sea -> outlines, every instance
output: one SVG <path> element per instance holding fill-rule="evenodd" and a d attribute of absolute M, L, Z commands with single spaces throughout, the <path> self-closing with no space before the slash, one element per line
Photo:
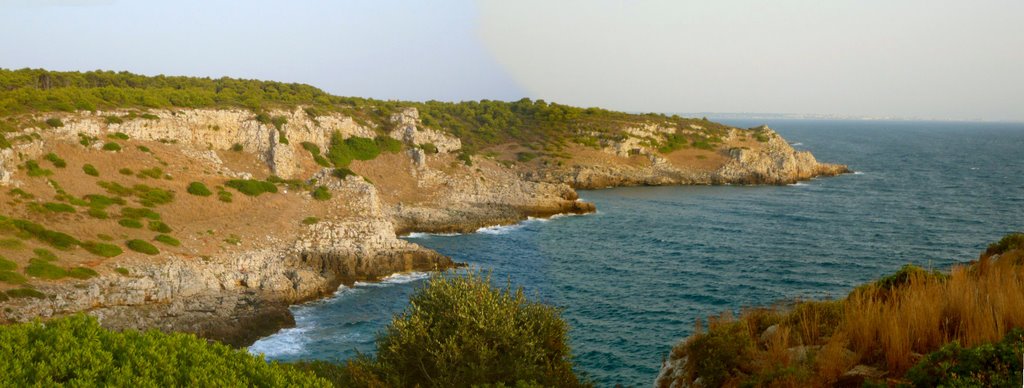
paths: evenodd
<path fill-rule="evenodd" d="M 726 120 L 722 122 L 742 128 L 768 124 L 798 149 L 812 151 L 819 161 L 847 164 L 855 173 L 783 186 L 739 186 L 639 187 L 581 191 L 580 197 L 597 205 L 597 214 L 528 220 L 517 225 L 483 228 L 472 234 L 448 235 L 415 234 L 406 238 L 491 274 L 494 284 L 520 286 L 533 298 L 558 306 L 571 327 L 570 340 L 578 370 L 598 386 L 650 386 L 670 349 L 692 332 L 696 320 L 723 312 L 802 299 L 842 298 L 855 286 L 893 272 L 907 263 L 940 270 L 975 259 L 986 246 L 1009 232 L 1024 230 L 1024 124 L 1008 123 L 804 120 Z M 375 335 L 407 306 L 407 298 L 427 281 L 429 274 L 410 273 L 391 276 L 380 282 L 343 286 L 330 298 L 292 307 L 297 325 L 257 341 L 249 350 L 275 360 L 343 360 L 360 353 L 373 354 Z"/>

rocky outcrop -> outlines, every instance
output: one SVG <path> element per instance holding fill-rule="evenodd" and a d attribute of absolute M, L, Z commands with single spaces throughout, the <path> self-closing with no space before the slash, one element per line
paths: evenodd
<path fill-rule="evenodd" d="M 820 176 L 832 176 L 850 172 L 846 166 L 840 165 L 819 163 L 809 151 L 796 151 L 777 133 L 766 126 L 759 128 L 759 132 L 768 139 L 764 147 L 756 151 L 739 148 L 734 148 L 729 150 L 730 161 L 716 172 L 713 178 L 716 183 L 765 184 L 787 184 Z"/>
<path fill-rule="evenodd" d="M 726 140 L 747 137 L 746 131 L 756 131 L 765 141 L 757 144 L 756 148 L 738 147 L 716 151 L 723 154 L 724 163 L 713 169 L 695 167 L 671 163 L 662 155 L 648 145 L 647 140 L 666 132 L 659 127 L 636 129 L 627 132 L 634 136 L 607 145 L 601 150 L 618 158 L 633 157 L 645 158 L 647 162 L 641 165 L 620 162 L 609 156 L 608 160 L 532 169 L 523 172 L 524 179 L 541 182 L 564 182 L 577 189 L 594 189 L 625 186 L 636 186 L 736 184 L 788 184 L 817 177 L 838 175 L 851 171 L 845 166 L 818 162 L 810 152 L 796 150 L 774 131 L 765 126 L 754 130 L 732 129 L 724 136 Z"/>
<path fill-rule="evenodd" d="M 413 147 L 431 144 L 436 148 L 437 152 L 444 153 L 456 152 L 462 148 L 461 140 L 455 137 L 420 126 L 418 110 L 415 108 L 405 108 L 400 112 L 395 114 L 390 117 L 391 122 L 395 125 L 395 129 L 388 133 L 390 137 L 400 140 Z"/>

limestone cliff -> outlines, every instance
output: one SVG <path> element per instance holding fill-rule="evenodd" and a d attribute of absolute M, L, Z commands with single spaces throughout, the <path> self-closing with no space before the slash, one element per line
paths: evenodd
<path fill-rule="evenodd" d="M 3 190 L 0 201 L 12 205 L 0 215 L 29 218 L 82 238 L 152 238 L 152 233 L 121 228 L 113 219 L 83 216 L 84 208 L 66 215 L 37 212 L 51 198 L 84 206 L 80 199 L 96 192 L 102 180 L 164 188 L 177 194 L 175 202 L 157 209 L 185 242 L 179 247 L 166 247 L 159 255 L 149 256 L 129 251 L 111 259 L 97 259 L 77 248 L 61 253 L 61 265 L 89 267 L 100 275 L 86 280 L 30 280 L 30 285 L 48 297 L 4 300 L 0 321 L 23 321 L 84 311 L 96 316 L 109 328 L 155 328 L 191 332 L 241 345 L 291 322 L 287 306 L 334 292 L 339 284 L 403 271 L 445 269 L 455 265 L 449 258 L 395 237 L 408 232 L 471 232 L 481 227 L 518 222 L 528 217 L 595 211 L 593 204 L 580 201 L 574 189 L 632 185 L 707 184 L 779 184 L 846 172 L 845 167 L 818 163 L 810 153 L 796 151 L 771 129 L 728 129 L 714 147 L 696 146 L 663 152 L 656 147 L 674 136 L 698 133 L 702 128 L 675 128 L 646 124 L 626 129 L 624 136 L 604 140 L 595 148 L 576 146 L 557 162 L 509 163 L 490 151 L 474 156 L 456 156 L 464 144 L 450 133 L 424 127 L 414 107 L 392 114 L 388 125 L 360 121 L 336 112 L 313 116 L 301 109 L 269 111 L 261 118 L 249 111 L 227 109 L 153 110 L 138 118 L 133 111 L 63 113 L 63 126 L 56 128 L 27 127 L 13 135 L 26 140 L 0 151 L 0 185 L 18 189 L 29 196 Z M 307 142 L 328 150 L 332 136 L 373 138 L 387 135 L 404 143 L 403 151 L 352 162 L 345 174 L 320 166 L 301 144 Z M 271 175 L 325 188 L 331 195 L 327 201 L 314 200 L 300 188 L 282 184 L 283 192 L 257 197 L 232 196 L 221 184 L 231 178 L 263 178 Z M 70 168 L 56 168 L 52 176 L 32 176 L 27 165 L 51 152 L 66 157 Z M 219 194 L 208 198 L 184 194 L 189 181 L 209 182 Z M 99 177 L 81 175 L 82 164 L 94 164 L 104 170 Z M 23 249 L 10 252 L 22 267 L 34 259 Z M 113 152 L 102 148 L 107 139 L 119 139 L 125 149 Z M 152 178 L 134 172 L 142 169 L 161 171 Z M 112 116 L 134 119 L 108 120 Z"/>

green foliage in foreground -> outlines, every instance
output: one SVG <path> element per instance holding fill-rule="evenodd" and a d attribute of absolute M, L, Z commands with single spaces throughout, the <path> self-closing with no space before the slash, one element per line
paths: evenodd
<path fill-rule="evenodd" d="M 566 325 L 556 308 L 526 299 L 522 290 L 496 289 L 491 284 L 490 277 L 476 273 L 465 276 L 437 276 L 410 298 L 410 306 L 377 337 L 377 354 L 373 357 L 364 356 L 349 362 L 341 374 L 324 365 L 313 365 L 307 368 L 334 381 L 341 386 L 409 386 L 442 387 L 494 384 L 514 385 L 525 382 L 547 386 L 583 386 L 573 371 Z"/>
<path fill-rule="evenodd" d="M 0 326 L 0 380 L 13 386 L 57 385 L 80 386 L 242 386 L 271 387 L 282 386 L 325 387 L 330 386 L 326 381 L 288 366 L 266 361 L 222 344 L 212 343 L 189 334 L 166 334 L 156 331 L 140 332 L 134 331 L 114 332 L 101 328 L 94 318 L 82 315 L 42 322 Z"/>
<path fill-rule="evenodd" d="M 319 201 L 325 201 L 331 199 L 332 195 L 329 190 L 326 186 L 319 186 L 311 192 L 311 196 L 315 199 Z"/>
<path fill-rule="evenodd" d="M 1024 329 L 1019 328 L 1009 331 L 1001 342 L 980 345 L 970 348 L 963 348 L 955 342 L 943 346 L 940 350 L 930 353 L 906 373 L 906 378 L 916 386 L 922 387 L 926 386 L 933 387 L 939 386 L 954 387 L 1013 387 L 1021 384 L 1022 378 L 1021 360 L 1024 355 Z"/>
<path fill-rule="evenodd" d="M 278 190 L 276 186 L 272 183 L 259 180 L 248 179 L 244 180 L 230 180 L 225 183 L 225 186 L 233 188 L 246 195 L 251 196 L 258 196 L 265 193 L 276 193 Z"/>

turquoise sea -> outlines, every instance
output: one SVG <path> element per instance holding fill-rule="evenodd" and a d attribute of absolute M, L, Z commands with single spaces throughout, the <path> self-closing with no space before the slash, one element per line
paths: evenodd
<path fill-rule="evenodd" d="M 597 204 L 598 214 L 527 221 L 519 225 L 481 229 L 478 233 L 452 236 L 414 235 L 408 239 L 493 273 L 495 282 L 523 286 L 528 293 L 564 309 L 563 317 L 572 325 L 571 340 L 580 370 L 600 385 L 650 386 L 662 360 L 675 343 L 689 334 L 696 319 L 726 310 L 799 298 L 842 297 L 854 286 L 892 272 L 907 263 L 941 269 L 975 258 L 986 245 L 1009 232 L 1024 230 L 1024 124 L 867 121 L 766 120 L 796 148 L 812 151 L 819 160 L 847 164 L 857 173 L 785 186 L 640 187 L 580 192 L 582 198 Z M 425 280 L 426 274 L 407 274 L 342 288 L 331 298 L 293 307 L 298 325 L 258 341 L 249 350 L 264 353 L 271 359 L 346 359 L 357 352 L 372 352 L 375 333 L 406 306 L 407 297 Z M 764 120 L 722 120 L 728 124 L 745 128 L 763 124 Z"/>

